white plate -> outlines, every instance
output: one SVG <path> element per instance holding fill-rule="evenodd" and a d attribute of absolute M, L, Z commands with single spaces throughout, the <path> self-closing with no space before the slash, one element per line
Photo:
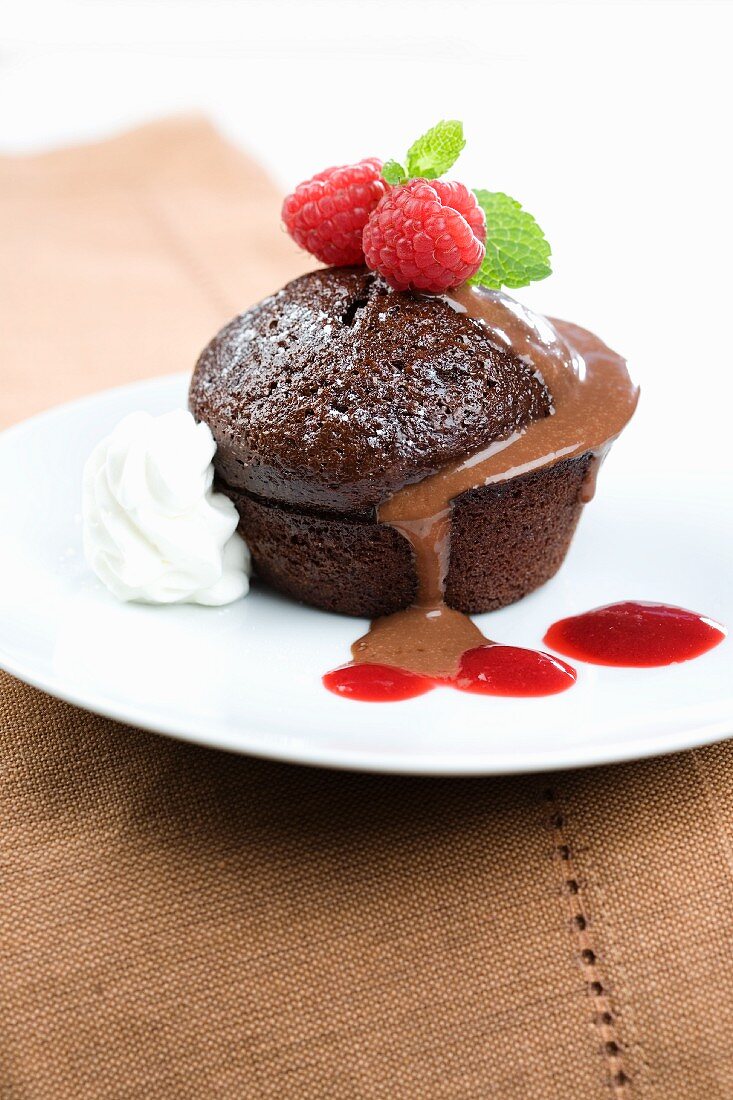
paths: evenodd
<path fill-rule="evenodd" d="M 90 575 L 81 552 L 79 507 L 82 466 L 94 443 L 125 414 L 138 408 L 157 413 L 185 404 L 186 377 L 180 376 L 125 387 L 69 404 L 13 428 L 0 436 L 0 508 L 4 532 L 0 550 L 0 665 L 14 675 L 72 703 L 131 724 L 212 746 L 297 762 L 380 771 L 445 774 L 521 772 L 636 758 L 710 742 L 733 733 L 733 680 L 729 640 L 697 660 L 661 669 L 617 669 L 578 665 L 578 684 L 563 695 L 537 699 L 493 699 L 440 688 L 420 698 L 393 704 L 360 703 L 336 697 L 321 687 L 320 675 L 348 660 L 350 645 L 367 623 L 304 608 L 255 586 L 249 598 L 223 609 L 186 606 L 158 608 L 119 603 Z M 681 478 L 656 482 L 614 472 L 612 459 L 603 473 L 597 500 L 587 509 L 567 561 L 556 579 L 518 604 L 477 620 L 489 636 L 510 644 L 539 647 L 546 627 L 558 618 L 621 599 L 655 600 L 681 605 L 731 624 L 733 618 L 728 554 L 733 534 L 730 517 L 720 509 L 726 486 L 712 475 L 687 491 Z"/>

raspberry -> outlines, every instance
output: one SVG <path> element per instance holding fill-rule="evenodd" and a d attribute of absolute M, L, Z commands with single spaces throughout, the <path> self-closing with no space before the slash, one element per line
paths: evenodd
<path fill-rule="evenodd" d="M 438 294 L 462 283 L 476 273 L 485 255 L 486 228 L 484 214 L 473 193 L 460 183 L 417 179 L 390 190 L 381 200 L 369 218 L 363 232 L 363 249 L 368 266 L 382 275 L 391 287 L 399 291 L 411 289 Z"/>
<path fill-rule="evenodd" d="M 388 190 L 388 184 L 381 178 L 382 162 L 376 158 L 370 158 L 353 165 L 329 168 L 297 186 L 294 192 L 285 199 L 282 210 L 282 218 L 289 233 L 298 245 L 326 264 L 340 266 L 363 264 L 362 232 L 370 214 Z"/>

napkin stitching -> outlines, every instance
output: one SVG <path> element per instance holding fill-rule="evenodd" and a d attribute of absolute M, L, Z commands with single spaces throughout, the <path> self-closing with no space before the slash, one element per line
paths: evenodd
<path fill-rule="evenodd" d="M 548 822 L 553 838 L 553 855 L 559 869 L 562 893 L 565 898 L 579 958 L 582 968 L 587 990 L 593 1001 L 593 1013 L 592 1022 L 601 1040 L 601 1049 L 608 1072 L 613 1095 L 619 1100 L 627 1100 L 631 1095 L 632 1081 L 627 1068 L 626 1054 L 618 1032 L 618 1015 L 605 982 L 592 929 L 592 920 L 583 883 L 578 874 L 568 833 L 566 815 L 562 808 L 557 790 L 553 787 L 544 790 L 544 798 L 548 805 Z"/>
<path fill-rule="evenodd" d="M 705 801 L 709 809 L 716 827 L 716 831 L 722 856 L 726 863 L 729 872 L 733 874 L 733 856 L 727 832 L 722 822 L 717 802 L 710 784 L 704 760 L 699 750 L 691 749 L 689 755 L 693 769 L 700 784 Z"/>

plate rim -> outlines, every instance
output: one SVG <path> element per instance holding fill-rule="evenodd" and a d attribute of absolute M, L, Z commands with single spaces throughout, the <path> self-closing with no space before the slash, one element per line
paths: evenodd
<path fill-rule="evenodd" d="M 328 753 L 280 748 L 276 744 L 267 750 L 259 745 L 232 744 L 224 737 L 205 732 L 203 727 L 188 728 L 175 722 L 154 722 L 132 705 L 117 707 L 63 687 L 51 677 L 39 676 L 24 667 L 23 662 L 9 658 L 5 650 L 0 649 L 0 668 L 13 677 L 58 699 L 92 714 L 153 733 L 207 748 L 282 762 L 331 769 L 384 774 L 458 777 L 502 775 L 526 775 L 622 763 L 668 755 L 722 741 L 733 736 L 731 719 L 711 720 L 673 735 L 665 735 L 661 746 L 659 736 L 632 743 L 610 742 L 592 749 L 586 745 L 581 759 L 566 750 L 554 749 L 539 753 L 526 754 L 522 765 L 497 753 L 458 757 L 454 763 L 428 756 L 417 765 L 412 755 L 376 758 L 370 753 L 351 750 L 333 750 Z M 259 729 L 250 723 L 247 729 Z M 260 729 L 262 739 L 268 735 Z"/>

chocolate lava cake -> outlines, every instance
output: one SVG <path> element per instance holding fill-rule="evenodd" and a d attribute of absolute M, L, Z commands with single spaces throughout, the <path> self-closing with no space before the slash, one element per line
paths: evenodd
<path fill-rule="evenodd" d="M 234 501 L 260 578 L 291 597 L 330 611 L 375 618 L 410 606 L 417 588 L 412 547 L 393 527 L 377 522 L 377 507 L 394 492 L 552 413 L 552 397 L 525 361 L 496 347 L 483 324 L 455 310 L 447 299 L 392 291 L 380 277 L 363 268 L 326 268 L 301 277 L 233 320 L 205 348 L 194 371 L 189 398 L 191 412 L 210 427 L 217 444 L 215 467 L 220 489 Z M 484 612 L 514 602 L 549 579 L 562 564 L 581 510 L 581 491 L 593 456 L 588 454 L 461 494 L 453 502 L 446 604 L 466 613 Z"/>

